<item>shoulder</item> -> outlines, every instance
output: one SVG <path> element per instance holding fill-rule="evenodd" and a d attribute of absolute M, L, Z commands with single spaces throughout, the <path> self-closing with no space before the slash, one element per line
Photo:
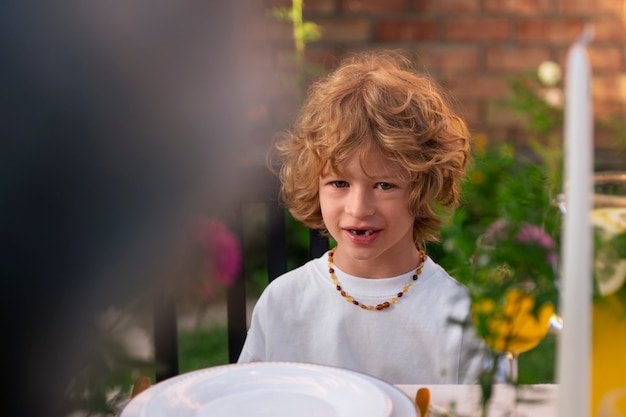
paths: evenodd
<path fill-rule="evenodd" d="M 444 290 L 448 290 L 456 292 L 460 294 L 468 294 L 467 287 L 453 277 L 442 267 L 429 257 L 428 257 L 424 265 L 423 272 L 423 277 L 434 287 Z"/>
<path fill-rule="evenodd" d="M 286 292 L 291 293 L 294 291 L 303 291 L 313 286 L 319 285 L 323 278 L 327 263 L 326 254 L 321 257 L 313 259 L 302 265 L 281 275 L 268 284 L 262 296 L 278 295 Z"/>
<path fill-rule="evenodd" d="M 319 305 L 320 300 L 326 299 L 322 295 L 331 289 L 332 281 L 325 274 L 327 266 L 327 258 L 323 255 L 322 258 L 316 258 L 278 277 L 268 284 L 255 304 L 253 315 L 260 320 L 267 320 L 271 315 L 273 322 L 278 317 L 285 315 L 291 316 L 296 312 L 304 313 L 311 304 Z"/>
<path fill-rule="evenodd" d="M 465 317 L 469 310 L 470 306 L 470 297 L 468 288 L 450 275 L 447 271 L 430 258 L 428 258 L 423 269 L 423 281 L 430 298 L 443 305 L 447 305 L 453 311 L 455 316 Z"/>

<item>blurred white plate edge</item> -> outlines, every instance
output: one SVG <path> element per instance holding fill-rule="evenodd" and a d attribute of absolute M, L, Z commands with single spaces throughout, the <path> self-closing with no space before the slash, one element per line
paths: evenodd
<path fill-rule="evenodd" d="M 251 362 L 223 365 L 194 371 L 176 376 L 151 387 L 130 401 L 121 412 L 119 417 L 147 417 L 146 409 L 156 396 L 162 395 L 183 382 L 188 383 L 193 379 L 205 380 L 213 375 L 221 375 L 232 372 L 275 372 L 279 374 L 287 372 L 300 372 L 314 376 L 316 371 L 325 374 L 345 377 L 354 384 L 358 384 L 361 390 L 365 390 L 365 395 L 359 394 L 359 401 L 354 405 L 354 401 L 350 402 L 350 415 L 354 415 L 355 411 L 362 410 L 362 414 L 355 414 L 365 417 L 416 417 L 417 413 L 410 399 L 402 391 L 383 381 L 368 375 L 332 366 L 290 362 Z M 345 401 L 344 397 L 335 399 L 332 394 L 329 398 L 330 404 Z M 177 416 L 182 417 L 191 416 L 196 414 L 182 414 L 177 411 Z"/>

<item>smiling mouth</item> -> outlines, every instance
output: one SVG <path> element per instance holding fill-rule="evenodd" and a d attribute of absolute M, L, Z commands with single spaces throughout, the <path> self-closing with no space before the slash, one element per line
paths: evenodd
<path fill-rule="evenodd" d="M 361 236 L 370 236 L 375 232 L 372 230 L 360 230 L 350 229 L 349 232 L 354 235 Z"/>

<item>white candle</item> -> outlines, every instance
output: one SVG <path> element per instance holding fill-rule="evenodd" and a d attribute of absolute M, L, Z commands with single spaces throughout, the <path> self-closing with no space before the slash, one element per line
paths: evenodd
<path fill-rule="evenodd" d="M 566 71 L 564 136 L 565 140 L 564 166 L 565 170 L 564 183 L 567 207 L 561 239 L 563 265 L 562 274 L 561 312 L 564 324 L 559 341 L 557 371 L 557 381 L 560 385 L 559 402 L 559 417 L 588 417 L 590 413 L 591 308 L 592 284 L 592 249 L 593 241 L 589 215 L 591 208 L 593 161 L 593 122 L 591 96 L 591 71 L 586 46 L 593 36 L 593 30 L 588 26 L 576 43 L 572 45 L 568 53 Z"/>

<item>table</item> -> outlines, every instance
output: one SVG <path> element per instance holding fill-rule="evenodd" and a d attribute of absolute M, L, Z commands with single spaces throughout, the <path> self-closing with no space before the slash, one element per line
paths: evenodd
<path fill-rule="evenodd" d="M 488 410 L 488 417 L 519 417 L 523 416 L 534 417 L 558 417 L 558 385 L 552 384 L 522 385 L 517 388 L 507 384 L 496 384 L 493 388 L 493 394 Z M 480 387 L 476 385 L 395 385 L 413 400 L 418 389 L 425 386 L 431 390 L 431 411 L 432 417 L 447 415 L 451 417 L 460 416 L 466 417 L 480 416 Z"/>

